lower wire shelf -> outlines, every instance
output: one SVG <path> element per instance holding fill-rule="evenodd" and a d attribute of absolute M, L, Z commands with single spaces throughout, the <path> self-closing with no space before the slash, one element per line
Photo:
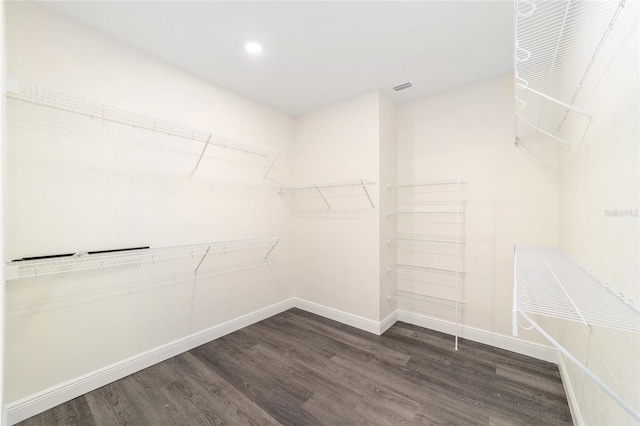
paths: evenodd
<path fill-rule="evenodd" d="M 425 294 L 401 290 L 396 290 L 388 295 L 388 300 L 395 300 L 399 301 L 419 304 L 432 307 L 455 312 L 459 306 L 464 305 L 464 303 L 449 299 L 439 297 L 431 296 Z"/>
<path fill-rule="evenodd" d="M 135 265 L 166 265 L 179 263 L 180 269 L 190 270 L 195 273 L 204 268 L 206 262 L 208 267 L 212 265 L 215 258 L 232 256 L 236 260 L 245 260 L 246 255 L 240 259 L 237 254 L 243 252 L 248 254 L 255 260 L 268 260 L 269 256 L 279 242 L 279 238 L 256 238 L 250 239 L 210 242 L 195 244 L 145 248 L 107 253 L 98 253 L 94 254 L 82 253 L 61 257 L 53 257 L 7 262 L 5 270 L 6 281 L 29 279 L 66 273 L 70 273 L 118 268 Z"/>
<path fill-rule="evenodd" d="M 535 329 L 633 417 L 640 422 L 640 413 L 575 357 L 532 318 L 537 316 L 579 323 L 589 328 L 597 327 L 617 333 L 625 333 L 629 336 L 637 336 L 640 332 L 640 310 L 631 299 L 625 298 L 624 294 L 614 292 L 607 283 L 602 282 L 580 264 L 559 248 L 545 247 L 516 246 L 514 250 L 514 283 L 512 321 L 513 335 L 518 336 L 519 318 L 526 320 L 531 328 Z"/>

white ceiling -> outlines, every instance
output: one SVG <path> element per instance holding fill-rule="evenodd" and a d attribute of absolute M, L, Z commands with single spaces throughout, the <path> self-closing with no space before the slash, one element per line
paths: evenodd
<path fill-rule="evenodd" d="M 38 2 L 43 6 L 229 90 L 296 116 L 333 103 L 379 89 L 400 103 L 489 79 L 512 72 L 512 41 L 513 3 L 509 1 L 486 1 L 292 2 L 134 1 L 62 2 Z M 249 56 L 242 47 L 250 39 L 263 44 L 264 52 L 259 56 Z M 390 88 L 410 80 L 415 87 L 396 93 Z"/>

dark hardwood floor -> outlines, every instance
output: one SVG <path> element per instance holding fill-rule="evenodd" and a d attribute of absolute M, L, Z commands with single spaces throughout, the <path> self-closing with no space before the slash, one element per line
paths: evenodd
<path fill-rule="evenodd" d="M 571 424 L 571 417 L 557 367 L 549 363 L 463 339 L 457 352 L 453 350 L 453 337 L 398 321 L 381 337 L 296 309 L 288 311 L 199 347 L 103 387 L 24 421 L 21 425 L 206 425 L 214 424 L 297 425 L 382 425 L 419 424 L 544 425 Z"/>

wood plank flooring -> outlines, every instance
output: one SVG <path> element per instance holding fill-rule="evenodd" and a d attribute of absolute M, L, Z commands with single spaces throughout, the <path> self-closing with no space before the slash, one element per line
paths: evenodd
<path fill-rule="evenodd" d="M 210 425 L 214 424 L 249 425 L 400 425 L 404 424 L 491 425 L 548 425 L 571 424 L 571 418 L 559 372 L 555 365 L 499 349 L 462 339 L 457 352 L 453 350 L 453 337 L 400 322 L 393 326 L 381 337 L 296 309 L 283 313 L 177 356 L 89 393 L 24 421 L 19 425 Z"/>

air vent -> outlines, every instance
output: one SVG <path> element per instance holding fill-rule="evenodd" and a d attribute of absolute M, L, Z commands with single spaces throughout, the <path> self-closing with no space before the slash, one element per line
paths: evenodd
<path fill-rule="evenodd" d="M 411 82 L 407 82 L 405 83 L 404 83 L 394 87 L 393 88 L 394 91 L 399 91 L 412 87 L 412 83 Z"/>

